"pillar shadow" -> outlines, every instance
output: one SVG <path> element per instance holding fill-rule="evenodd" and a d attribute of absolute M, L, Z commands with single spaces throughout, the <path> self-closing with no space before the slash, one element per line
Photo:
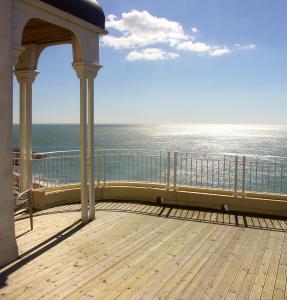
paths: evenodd
<path fill-rule="evenodd" d="M 12 265 L 6 269 L 2 268 L 2 272 L 0 268 L 0 289 L 6 286 L 6 282 L 9 275 L 16 271 L 30 262 L 44 253 L 48 251 L 62 242 L 71 236 L 85 226 L 85 225 L 81 223 L 81 220 L 78 220 L 70 225 L 64 229 L 58 232 L 44 241 L 40 243 L 24 253 L 19 256 L 14 262 L 10 263 Z"/>
<path fill-rule="evenodd" d="M 23 236 L 29 232 L 33 230 L 31 229 L 28 230 L 16 236 L 16 240 L 17 239 Z"/>
<path fill-rule="evenodd" d="M 160 205 L 148 203 L 132 201 L 108 201 L 107 200 L 96 203 L 96 211 L 118 212 L 138 214 L 148 215 L 158 217 L 188 221 L 198 222 L 222 225 L 264 230 L 287 232 L 287 217 L 277 217 L 262 215 L 251 214 L 228 211 L 228 212 L 220 210 L 195 208 L 189 207 L 179 207 L 164 205 Z"/>

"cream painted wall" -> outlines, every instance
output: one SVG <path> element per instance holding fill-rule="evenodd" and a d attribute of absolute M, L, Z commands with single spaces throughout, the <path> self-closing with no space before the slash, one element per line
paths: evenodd
<path fill-rule="evenodd" d="M 226 191 L 211 189 L 198 189 L 190 187 L 181 187 L 175 190 L 171 189 L 167 189 L 165 185 L 123 182 L 113 182 L 95 189 L 96 201 L 114 200 L 127 201 L 134 201 L 156 203 L 158 198 L 162 198 L 162 204 L 165 205 L 195 207 L 221 210 L 226 203 L 229 207 L 229 210 L 240 213 L 250 213 L 286 217 L 287 207 L 287 196 L 272 194 L 246 193 L 244 198 L 240 193 L 235 197 L 232 191 Z M 80 185 L 74 184 L 68 185 L 41 189 L 33 191 L 33 197 L 34 207 L 40 210 L 52 207 L 80 202 Z"/>

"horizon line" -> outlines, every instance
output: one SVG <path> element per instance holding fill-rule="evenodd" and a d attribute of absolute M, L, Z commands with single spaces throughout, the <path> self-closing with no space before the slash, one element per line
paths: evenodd
<path fill-rule="evenodd" d="M 97 125 L 143 125 L 148 126 L 161 125 L 250 125 L 271 126 L 287 126 L 287 123 L 241 123 L 221 122 L 177 122 L 157 123 L 132 123 L 126 122 L 128 123 L 120 122 L 100 122 L 98 123 L 94 123 L 95 127 Z M 55 122 L 53 123 L 34 123 L 31 125 L 80 125 L 80 123 L 74 123 L 70 122 L 64 123 L 59 122 Z M 20 123 L 13 123 L 13 127 L 15 125 L 20 125 Z"/>

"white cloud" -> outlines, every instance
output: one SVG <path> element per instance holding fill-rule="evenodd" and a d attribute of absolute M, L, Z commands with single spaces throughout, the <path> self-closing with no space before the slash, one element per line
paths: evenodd
<path fill-rule="evenodd" d="M 116 49 L 125 48 L 133 48 L 162 43 L 168 44 L 172 46 L 176 45 L 177 43 L 188 39 L 188 37 L 179 23 L 162 18 L 156 17 L 145 11 L 132 10 L 131 12 L 123 13 L 121 19 L 119 19 L 113 15 L 109 15 L 105 26 L 110 29 L 115 29 L 123 34 L 120 36 L 109 35 L 104 37 L 103 40 L 104 45 L 112 47 Z"/>
<path fill-rule="evenodd" d="M 191 27 L 193 28 L 191 29 L 193 33 L 198 33 L 199 30 L 195 27 Z"/>
<path fill-rule="evenodd" d="M 131 51 L 126 57 L 127 61 L 146 60 L 166 60 L 178 58 L 179 53 L 169 52 L 166 48 L 178 51 L 183 51 L 217 57 L 226 55 L 236 51 L 247 50 L 255 50 L 256 44 L 249 44 L 245 45 L 239 44 L 234 44 L 233 46 L 217 45 L 213 45 L 203 41 L 198 41 L 195 35 L 200 31 L 195 27 L 191 28 L 192 35 L 187 35 L 180 23 L 152 15 L 146 11 L 131 10 L 133 11 L 123 13 L 120 18 L 110 14 L 107 18 L 106 27 L 112 32 L 109 36 L 104 36 L 102 40 L 104 45 L 116 49 L 128 49 Z M 164 49 L 159 49 L 164 47 Z"/>
<path fill-rule="evenodd" d="M 235 44 L 234 47 L 239 50 L 254 50 L 256 49 L 256 45 L 254 44 L 240 45 L 242 44 Z"/>
<path fill-rule="evenodd" d="M 148 60 L 168 60 L 175 59 L 179 56 L 177 53 L 171 52 L 166 52 L 158 48 L 148 48 L 140 50 L 135 50 L 129 53 L 126 58 L 129 61 Z"/>
<path fill-rule="evenodd" d="M 212 56 L 222 56 L 231 53 L 231 51 L 228 47 L 224 47 L 212 46 L 205 43 L 188 41 L 182 43 L 177 46 L 177 49 L 180 50 L 188 51 L 196 53 L 200 53 Z"/>
<path fill-rule="evenodd" d="M 254 44 L 249 44 L 247 49 L 250 50 L 255 50 L 256 49 L 256 45 Z"/>
<path fill-rule="evenodd" d="M 226 55 L 231 53 L 231 50 L 229 48 L 225 47 L 226 48 L 216 48 L 210 51 L 210 55 L 215 57 L 220 56 Z"/>
<path fill-rule="evenodd" d="M 182 50 L 199 53 L 204 53 L 208 52 L 211 48 L 210 46 L 204 43 L 198 42 L 187 41 L 182 43 L 181 43 L 177 45 L 177 49 Z"/>

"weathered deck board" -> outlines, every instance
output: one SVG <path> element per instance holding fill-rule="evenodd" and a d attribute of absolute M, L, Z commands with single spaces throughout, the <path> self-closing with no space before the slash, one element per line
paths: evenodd
<path fill-rule="evenodd" d="M 230 299 L 287 299 L 287 240 L 286 221 L 263 218 L 245 217 L 206 211 L 175 208 L 166 208 L 140 204 L 111 202 L 97 204 L 97 217 L 95 221 L 83 227 L 79 222 L 80 214 L 78 205 L 55 208 L 40 212 L 35 214 L 35 230 L 29 231 L 29 219 L 16 221 L 16 232 L 21 258 L 1 270 L 1 282 L 3 286 L 0 291 L 0 299 L 53 299 L 57 298 L 76 299 Z"/>

